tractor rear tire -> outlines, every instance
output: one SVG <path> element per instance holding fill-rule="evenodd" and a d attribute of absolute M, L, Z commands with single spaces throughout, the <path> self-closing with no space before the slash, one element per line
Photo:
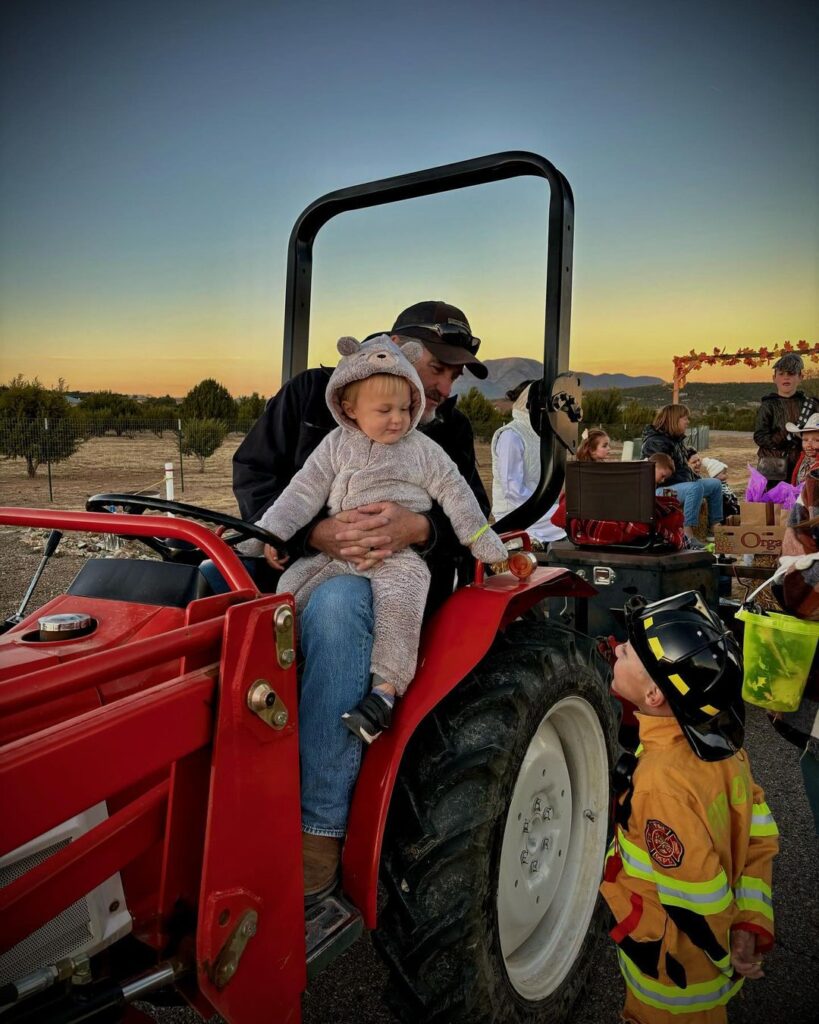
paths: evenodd
<path fill-rule="evenodd" d="M 585 980 L 604 930 L 607 910 L 597 894 L 609 831 L 609 775 L 616 748 L 616 714 L 608 690 L 608 672 L 590 640 L 556 623 L 515 622 L 498 638 L 486 658 L 424 721 L 404 756 L 385 838 L 382 874 L 388 897 L 374 939 L 392 974 L 387 999 L 399 1019 L 408 1022 L 468 1022 L 472 1024 L 556 1024 L 566 1020 Z"/>

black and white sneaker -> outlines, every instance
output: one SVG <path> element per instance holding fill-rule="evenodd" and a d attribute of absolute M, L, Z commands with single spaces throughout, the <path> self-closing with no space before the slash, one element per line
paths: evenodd
<path fill-rule="evenodd" d="M 393 709 L 392 705 L 375 691 L 371 691 L 355 708 L 341 716 L 343 722 L 352 733 L 368 744 L 372 743 L 391 723 Z"/>

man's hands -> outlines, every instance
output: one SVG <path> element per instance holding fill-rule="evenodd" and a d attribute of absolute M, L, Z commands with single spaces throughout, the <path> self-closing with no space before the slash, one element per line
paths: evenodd
<path fill-rule="evenodd" d="M 762 957 L 756 954 L 756 936 L 751 932 L 738 929 L 731 932 L 731 960 L 734 970 L 743 977 L 755 980 L 765 977 L 762 968 Z"/>
<path fill-rule="evenodd" d="M 379 502 L 339 513 L 318 523 L 311 532 L 307 543 L 334 558 L 350 561 L 359 571 L 372 569 L 386 558 L 412 544 L 424 544 L 429 540 L 431 526 L 426 516 L 413 512 L 393 502 Z"/>

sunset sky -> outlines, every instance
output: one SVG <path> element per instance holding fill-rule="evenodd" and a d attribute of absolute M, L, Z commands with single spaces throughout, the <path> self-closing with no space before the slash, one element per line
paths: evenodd
<path fill-rule="evenodd" d="M 571 364 L 576 371 L 646 373 L 670 379 L 672 356 L 689 350 L 819 340 L 819 97 L 816 6 L 808 3 L 600 2 L 421 0 L 406 6 L 371 2 L 212 0 L 5 0 L 0 15 L 0 382 L 18 373 L 77 388 L 180 395 L 209 375 L 237 394 L 275 391 L 280 375 L 286 245 L 293 221 L 314 198 L 336 188 L 502 150 L 525 148 L 548 157 L 572 183 L 576 204 Z M 399 309 L 421 298 L 443 298 L 466 309 L 485 356 L 541 356 L 547 203 L 542 181 L 519 180 L 345 216 L 322 231 L 316 248 L 311 359 L 333 360 L 335 337 L 387 328 Z M 694 380 L 765 379 L 771 371 L 734 368 L 699 373 Z"/>

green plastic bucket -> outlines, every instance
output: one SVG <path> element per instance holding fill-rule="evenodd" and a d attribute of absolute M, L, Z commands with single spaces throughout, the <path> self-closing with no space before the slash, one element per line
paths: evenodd
<path fill-rule="evenodd" d="M 744 674 L 742 694 L 744 700 L 770 711 L 794 711 L 799 707 L 819 640 L 819 622 L 807 621 L 780 613 L 756 614 L 742 607 L 735 615 L 744 622 Z"/>

